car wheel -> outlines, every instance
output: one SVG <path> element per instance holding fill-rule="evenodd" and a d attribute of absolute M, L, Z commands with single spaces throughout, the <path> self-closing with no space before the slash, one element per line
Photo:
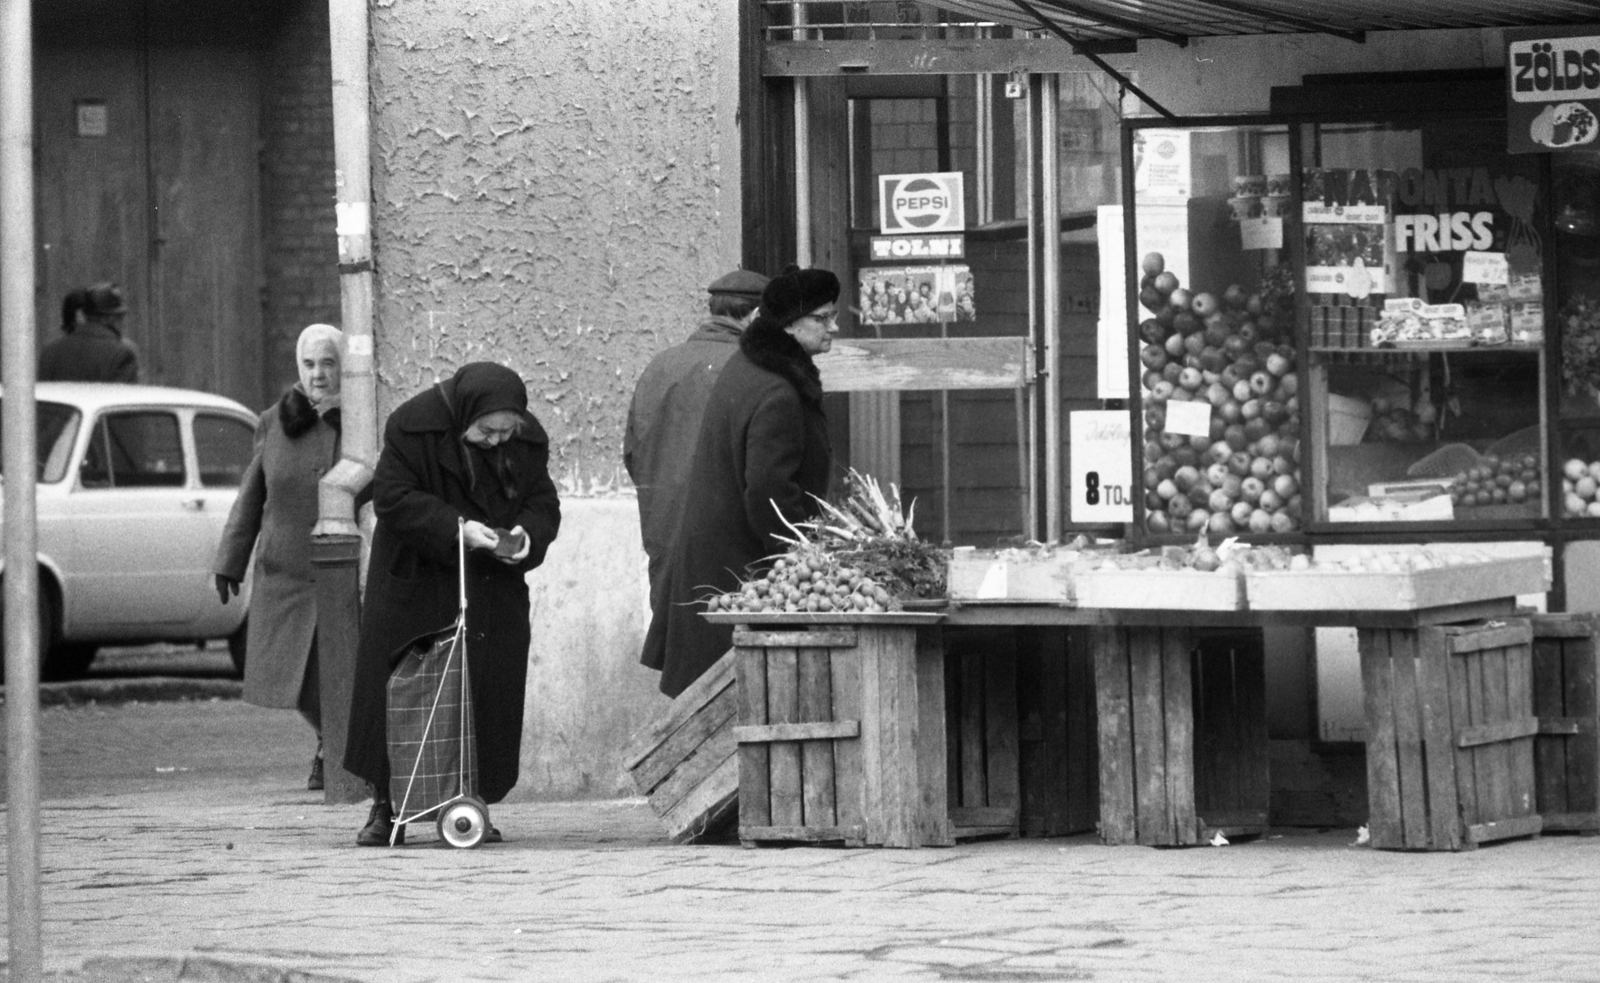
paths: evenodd
<path fill-rule="evenodd" d="M 40 644 L 39 659 L 41 670 L 41 678 L 49 678 L 44 675 L 44 670 L 48 665 L 48 653 L 57 630 L 56 625 L 55 607 L 48 589 L 42 580 L 39 585 L 38 602 L 38 620 Z M 4 681 L 5 676 L 4 649 L 4 638 L 0 635 L 0 682 Z M 3 602 L 0 602 L 0 619 L 3 619 Z"/>
<path fill-rule="evenodd" d="M 230 657 L 235 668 L 236 676 L 242 679 L 245 673 L 246 655 L 246 640 L 248 624 L 248 616 L 241 623 L 233 634 L 228 637 L 227 642 Z"/>
<path fill-rule="evenodd" d="M 60 643 L 53 647 L 45 656 L 41 672 L 42 678 L 49 681 L 57 681 L 75 679 L 84 675 L 97 655 L 99 645 L 91 643 Z"/>

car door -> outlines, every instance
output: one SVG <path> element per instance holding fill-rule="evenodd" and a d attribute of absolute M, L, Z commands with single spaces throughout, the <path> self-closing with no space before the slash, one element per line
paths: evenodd
<path fill-rule="evenodd" d="M 209 570 L 245 473 L 253 457 L 255 420 L 224 412 L 200 409 L 193 414 L 191 422 L 198 488 L 195 493 L 202 502 L 197 516 L 204 522 L 207 545 L 205 559 Z M 206 593 L 194 631 L 196 637 L 218 637 L 231 634 L 247 612 L 250 593 L 250 580 L 248 573 L 239 597 L 225 605 L 217 599 L 209 573 L 205 579 Z"/>
<path fill-rule="evenodd" d="M 109 409 L 97 415 L 79 470 L 72 509 L 76 516 L 75 552 L 86 562 L 78 563 L 68 593 L 82 606 L 75 619 L 91 636 L 162 637 L 163 631 L 181 628 L 195 619 L 211 589 L 209 567 L 216 537 L 208 530 L 205 499 L 192 485 L 183 445 L 180 414 L 171 408 Z"/>

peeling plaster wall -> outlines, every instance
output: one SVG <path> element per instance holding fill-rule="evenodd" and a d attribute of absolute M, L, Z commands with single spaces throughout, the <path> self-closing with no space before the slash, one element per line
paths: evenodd
<path fill-rule="evenodd" d="M 652 354 L 685 338 L 706 313 L 705 284 L 737 264 L 740 257 L 737 0 L 375 0 L 372 12 L 374 251 L 378 280 L 375 331 L 380 421 L 400 402 L 470 361 L 490 359 L 516 368 L 528 383 L 534 411 L 552 436 L 551 471 L 563 489 L 563 530 L 545 565 L 529 577 L 533 605 L 521 778 L 513 799 L 612 796 L 633 791 L 622 761 L 631 732 L 665 706 L 655 674 L 637 664 L 646 622 L 645 557 L 621 456 L 624 421 L 635 381 Z"/>
<path fill-rule="evenodd" d="M 533 408 L 552 436 L 552 471 L 569 493 L 603 494 L 626 482 L 621 466 L 621 435 L 634 381 L 652 354 L 686 336 L 705 310 L 704 284 L 738 263 L 738 162 L 725 160 L 737 100 L 737 46 L 719 43 L 736 11 L 735 0 L 469 0 L 445 5 L 425 0 L 377 0 L 373 10 L 374 221 L 379 290 L 376 331 L 380 418 L 401 401 L 468 361 L 488 359 L 511 365 L 528 381 Z"/>

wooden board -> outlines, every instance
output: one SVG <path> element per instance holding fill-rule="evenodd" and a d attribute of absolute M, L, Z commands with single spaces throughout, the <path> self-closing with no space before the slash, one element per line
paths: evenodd
<path fill-rule="evenodd" d="M 1251 610 L 1328 610 L 1332 611 L 1415 610 L 1549 591 L 1550 585 L 1545 558 L 1530 556 L 1405 573 L 1381 573 L 1310 569 L 1302 571 L 1250 571 L 1244 576 L 1246 601 Z"/>
<path fill-rule="evenodd" d="M 1123 609 L 1201 610 L 1237 611 L 1244 607 L 1244 592 L 1241 578 L 1223 573 L 1182 570 L 1147 569 L 1143 570 L 1080 570 L 1074 574 L 1074 601 L 1079 608 Z"/>
<path fill-rule="evenodd" d="M 877 613 L 808 612 L 804 613 L 760 612 L 719 612 L 704 612 L 700 615 L 711 623 L 756 626 L 795 625 L 802 626 L 825 625 L 931 625 L 940 623 L 946 616 L 941 612 L 917 612 L 905 611 Z"/>
<path fill-rule="evenodd" d="M 976 337 L 937 339 L 836 339 L 830 351 L 815 358 L 825 392 L 990 389 L 1014 389 L 1027 385 L 1032 375 L 1025 337 L 978 338 Z"/>
<path fill-rule="evenodd" d="M 735 652 L 729 652 L 633 736 L 623 762 L 640 794 L 646 797 L 674 842 L 689 840 L 719 828 L 733 817 L 739 792 L 738 746 L 734 736 L 739 696 L 735 683 Z"/>

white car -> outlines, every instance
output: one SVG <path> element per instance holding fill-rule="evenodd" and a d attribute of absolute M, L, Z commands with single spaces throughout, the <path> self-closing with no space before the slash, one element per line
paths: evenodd
<path fill-rule="evenodd" d="M 252 454 L 256 415 L 234 400 L 198 391 L 154 386 L 89 383 L 39 383 L 36 390 L 39 471 L 37 497 L 42 677 L 60 679 L 82 674 L 101 646 L 228 639 L 235 664 L 242 668 L 249 583 L 226 606 L 219 601 L 210 569 L 224 526 Z"/>

